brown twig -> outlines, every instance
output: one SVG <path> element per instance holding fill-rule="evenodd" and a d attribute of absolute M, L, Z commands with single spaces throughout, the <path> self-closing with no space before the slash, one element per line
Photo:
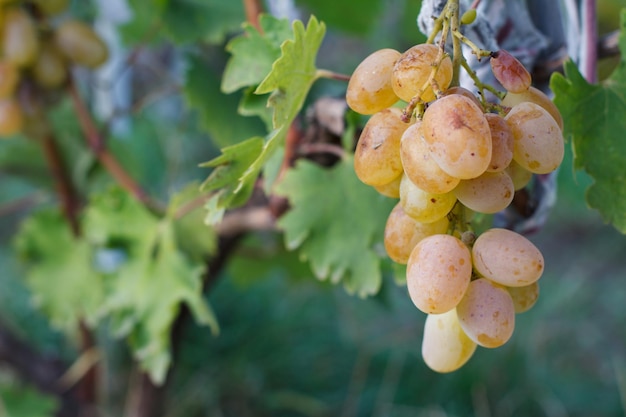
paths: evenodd
<path fill-rule="evenodd" d="M 56 143 L 53 133 L 49 132 L 40 139 L 50 172 L 54 180 L 63 211 L 74 236 L 80 236 L 80 228 L 78 218 L 81 205 L 80 199 L 65 168 L 65 165 Z"/>
<path fill-rule="evenodd" d="M 260 0 L 243 0 L 244 7 L 247 21 L 256 28 L 259 33 L 262 33 L 262 29 L 259 22 L 259 15 L 263 12 L 263 8 L 262 4 Z"/>
<path fill-rule="evenodd" d="M 72 99 L 78 120 L 90 149 L 102 165 L 118 184 L 146 206 L 153 211 L 161 213 L 163 209 L 160 204 L 151 199 L 145 191 L 128 173 L 120 164 L 113 154 L 110 153 L 106 147 L 104 139 L 98 130 L 93 119 L 74 82 L 69 82 L 69 92 Z"/>

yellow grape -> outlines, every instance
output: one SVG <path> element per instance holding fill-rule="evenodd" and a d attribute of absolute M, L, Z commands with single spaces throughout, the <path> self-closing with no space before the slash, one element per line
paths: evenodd
<path fill-rule="evenodd" d="M 517 314 L 525 312 L 529 310 L 534 306 L 538 299 L 539 293 L 539 285 L 537 281 L 529 285 L 520 287 L 507 287 L 507 290 L 511 296 L 515 307 L 515 311 Z"/>
<path fill-rule="evenodd" d="M 387 184 L 396 179 L 403 171 L 400 155 L 400 138 L 409 125 L 401 121 L 402 111 L 396 108 L 390 108 L 374 114 L 367 122 L 361 134 L 355 150 L 354 161 L 354 167 L 356 175 L 363 183 L 373 186 L 379 186 Z"/>
<path fill-rule="evenodd" d="M 520 234 L 506 229 L 494 228 L 483 233 L 475 241 L 472 250 L 472 257 L 475 269 L 484 277 L 507 287 L 519 287 L 529 285 L 536 281 L 541 277 L 544 267 L 544 259 L 541 253 L 534 244 Z"/>
<path fill-rule="evenodd" d="M 39 54 L 32 68 L 32 74 L 37 84 L 45 88 L 56 88 L 61 86 L 67 79 L 67 70 L 66 62 L 64 57 L 53 43 L 47 42 L 42 44 Z"/>
<path fill-rule="evenodd" d="M 439 52 L 439 48 L 432 44 L 420 44 L 414 46 L 403 53 L 394 66 L 391 80 L 393 89 L 396 95 L 403 100 L 408 102 L 415 96 L 428 80 L 433 69 L 433 64 L 436 63 Z M 450 84 L 452 77 L 453 69 L 451 59 L 445 56 L 434 78 L 440 90 L 444 91 Z M 420 96 L 423 101 L 427 102 L 435 99 L 435 94 L 431 86 L 427 86 Z"/>
<path fill-rule="evenodd" d="M 108 60 L 108 47 L 96 32 L 89 26 L 85 23 L 73 20 L 66 20 L 59 25 L 55 32 L 55 42 L 61 52 L 73 63 L 90 68 L 96 68 Z"/>
<path fill-rule="evenodd" d="M 488 172 L 496 172 L 503 171 L 511 163 L 513 156 L 513 142 L 514 142 L 512 130 L 506 122 L 501 116 L 494 114 L 488 113 L 484 115 L 489 125 L 491 134 L 492 146 L 492 155 L 491 160 L 487 169 Z"/>
<path fill-rule="evenodd" d="M 33 63 L 38 53 L 39 45 L 37 29 L 33 20 L 26 12 L 18 8 L 7 8 L 4 17 L 4 25 L 2 29 L 2 55 L 4 60 L 13 64 L 19 67 L 26 67 Z"/>
<path fill-rule="evenodd" d="M 346 99 L 348 106 L 353 110 L 362 114 L 373 114 L 386 108 L 389 107 L 399 100 L 392 89 L 391 82 L 391 74 L 395 63 L 401 55 L 398 51 L 391 49 L 382 49 L 373 53 L 364 59 L 357 67 L 351 77 L 347 88 Z"/>
<path fill-rule="evenodd" d="M 471 357 L 475 351 L 477 346 L 464 332 L 461 327 L 455 310 L 454 309 L 442 314 L 429 314 L 426 319 L 422 344 L 422 356 L 428 367 L 437 372 L 444 373 L 455 371 L 464 365 Z"/>
<path fill-rule="evenodd" d="M 12 98 L 0 99 L 0 137 L 5 137 L 15 135 L 21 131 L 23 124 L 23 117 L 21 108 L 18 102 Z"/>
<path fill-rule="evenodd" d="M 437 234 L 425 238 L 419 241 L 412 251 L 407 263 L 407 287 L 411 299 L 418 309 L 429 314 L 440 314 L 454 309 L 463 297 L 471 280 L 472 270 L 471 254 L 466 245 L 459 239 L 453 236 L 445 234 Z"/>
<path fill-rule="evenodd" d="M 439 220 L 447 215 L 453 207 L 456 202 L 456 198 L 452 193 L 438 194 L 429 193 L 421 189 L 411 182 L 406 175 L 403 175 L 400 186 L 400 202 L 405 212 L 418 222 L 429 223 Z"/>
<path fill-rule="evenodd" d="M 455 188 L 453 192 L 457 199 L 467 207 L 476 212 L 490 214 L 499 212 L 509 206 L 513 199 L 514 193 L 514 187 L 513 182 L 506 172 L 486 172 L 475 179 L 464 180 Z"/>
<path fill-rule="evenodd" d="M 492 71 L 495 77 L 506 90 L 515 93 L 521 93 L 527 90 L 531 85 L 531 76 L 521 62 L 505 50 L 500 50 L 493 53 L 490 60 Z"/>
<path fill-rule="evenodd" d="M 482 104 L 474 94 L 469 90 L 463 87 L 458 86 L 454 86 L 449 88 L 442 93 L 442 97 L 450 95 L 457 94 L 464 96 L 470 99 L 480 108 L 482 108 Z"/>
<path fill-rule="evenodd" d="M 515 309 L 513 301 L 507 290 L 502 286 L 496 284 L 483 277 L 470 283 L 464 296 L 457 306 L 456 311 L 460 325 L 469 338 L 480 346 L 488 348 L 495 348 L 503 345 L 509 340 L 513 333 L 515 325 Z"/>
<path fill-rule="evenodd" d="M 522 102 L 512 108 L 505 118 L 512 130 L 514 139 L 513 159 L 530 172 L 541 174 L 545 174 L 556 170 L 564 158 L 564 140 L 561 131 L 556 122 L 545 109 L 538 105 L 530 102 Z"/>
<path fill-rule="evenodd" d="M 477 11 L 475 8 L 471 8 L 463 13 L 461 17 L 461 23 L 467 25 L 471 24 L 472 23 L 476 20 L 477 15 Z"/>
<path fill-rule="evenodd" d="M 512 180 L 513 181 L 515 192 L 525 187 L 530 181 L 532 179 L 533 173 L 522 167 L 514 160 L 512 160 L 508 167 L 505 170 Z"/>
<path fill-rule="evenodd" d="M 389 257 L 396 262 L 402 264 L 406 264 L 413 249 L 419 241 L 426 237 L 436 234 L 441 234 L 446 233 L 449 223 L 447 216 L 441 219 L 432 223 L 422 223 L 416 221 L 405 213 L 400 203 L 398 203 L 391 212 L 387 220 L 384 235 L 384 246 Z"/>
<path fill-rule="evenodd" d="M 509 107 L 513 107 L 518 104 L 524 102 L 532 102 L 544 108 L 554 119 L 557 123 L 560 129 L 563 130 L 563 119 L 557 107 L 549 97 L 540 90 L 532 86 L 527 90 L 518 94 L 509 92 L 502 101 L 502 105 Z"/>
<path fill-rule="evenodd" d="M 52 15 L 57 14 L 67 9 L 70 0 L 32 0 L 37 7 L 39 11 L 48 16 Z"/>
<path fill-rule="evenodd" d="M 395 179 L 389 183 L 372 187 L 381 194 L 387 197 L 394 198 L 400 198 L 400 185 L 402 177 L 402 174 Z"/>
<path fill-rule="evenodd" d="M 5 61 L 0 61 L 0 98 L 4 98 L 12 96 L 15 92 L 20 80 L 20 72 L 18 68 L 13 64 L 9 62 Z"/>
<path fill-rule="evenodd" d="M 435 160 L 431 156 L 428 145 L 422 137 L 420 129 L 421 122 L 416 122 L 405 131 L 402 137 L 400 147 L 400 155 L 405 174 L 416 186 L 429 193 L 442 194 L 449 192 L 457 186 L 460 180 L 449 175 L 441 169 Z"/>
<path fill-rule="evenodd" d="M 474 178 L 482 174 L 489 166 L 492 154 L 491 135 L 488 123 L 480 107 L 476 106 L 472 100 L 462 95 L 457 95 L 444 96 L 432 103 L 426 110 L 423 118 L 421 131 L 424 138 L 429 145 L 432 157 L 445 172 L 454 177 L 462 179 Z"/>

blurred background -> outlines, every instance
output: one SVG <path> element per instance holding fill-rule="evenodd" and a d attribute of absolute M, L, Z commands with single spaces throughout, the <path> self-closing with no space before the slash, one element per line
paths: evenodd
<path fill-rule="evenodd" d="M 307 264 L 299 262 L 297 254 L 284 251 L 281 234 L 267 232 L 248 236 L 232 256 L 208 296 L 221 324 L 221 334 L 215 338 L 204 328 L 188 325 L 181 333 L 182 346 L 166 396 L 165 417 L 338 416 L 405 417 L 626 416 L 626 238 L 602 221 L 597 213 L 586 208 L 584 194 L 590 178 L 573 169 L 570 148 L 558 176 L 558 199 L 545 228 L 529 237 L 543 251 L 546 262 L 539 301 L 531 311 L 518 316 L 514 336 L 504 347 L 493 350 L 479 348 L 469 363 L 456 373 L 441 375 L 428 370 L 421 358 L 420 349 L 424 315 L 412 305 L 405 288 L 397 285 L 389 272 L 379 295 L 368 300 L 350 296 L 342 289 L 314 279 Z M 219 154 L 199 123 L 197 114 L 186 109 L 174 86 L 181 75 L 176 48 L 156 44 L 142 46 L 138 65 L 127 81 L 127 89 L 157 94 L 158 99 L 129 118 L 115 118 L 114 139 L 136 151 L 125 161 L 155 195 L 191 179 L 205 179 L 207 172 L 196 165 Z M 33 207 L 54 202 L 40 154 L 26 142 L 0 143 L 0 321 L 39 350 L 64 357 L 74 355 L 73 343 L 53 329 L 31 304 L 30 295 L 21 280 L 23 272 L 10 244 L 20 222 Z M 322 2 L 309 1 L 273 2 L 300 17 L 313 13 L 328 24 L 329 32 L 320 52 L 318 66 L 349 74 L 367 54 L 384 46 L 403 50 L 424 39 L 414 24 L 421 2 L 408 0 L 377 0 Z M 107 350 L 107 415 L 119 415 L 128 376 L 125 371 L 129 358 L 122 345 L 101 335 L 102 344 Z M 618 29 L 619 9 L 626 7 L 626 0 L 598 0 L 599 33 L 604 34 Z M 204 51 L 211 56 L 217 81 L 228 57 L 224 50 L 226 39 Z M 312 97 L 343 95 L 345 84 L 328 81 L 316 83 Z M 61 105 L 54 119 L 69 136 L 77 134 L 69 107 Z M 0 365 L 0 384 L 15 385 L 11 370 Z M 603 76 L 610 74 L 616 59 L 601 63 Z M 108 98 L 99 98 L 95 87 L 94 101 L 103 100 L 100 118 L 105 118 Z M 80 12 L 95 17 L 104 9 L 95 5 Z M 129 54 L 122 39 L 119 54 Z M 95 172 L 88 185 L 100 184 Z"/>

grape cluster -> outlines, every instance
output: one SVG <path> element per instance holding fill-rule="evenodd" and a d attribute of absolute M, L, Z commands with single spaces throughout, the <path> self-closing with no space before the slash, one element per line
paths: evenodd
<path fill-rule="evenodd" d="M 451 86 L 454 70 L 451 58 L 434 44 L 419 44 L 402 53 L 388 48 L 376 51 L 361 62 L 351 77 L 346 94 L 347 104 L 356 112 L 371 116 L 361 134 L 355 150 L 354 168 L 359 179 L 385 195 L 399 200 L 387 219 L 384 242 L 389 258 L 407 266 L 407 287 L 411 299 L 418 309 L 428 314 L 423 335 L 422 356 L 429 367 L 438 372 L 452 372 L 466 363 L 477 347 L 496 348 L 507 342 L 513 333 L 516 313 L 527 311 L 536 302 L 539 290 L 537 282 L 544 269 L 544 257 L 530 241 L 518 233 L 504 229 L 490 229 L 476 237 L 469 219 L 476 213 L 493 214 L 511 205 L 515 191 L 525 187 L 533 175 L 550 173 L 558 167 L 564 156 L 561 116 L 551 100 L 539 90 L 531 86 L 531 76 L 520 62 L 504 50 L 490 53 L 491 70 L 506 92 L 500 92 L 501 101 L 493 101 L 459 86 Z M 403 102 L 405 111 L 393 106 Z"/>
<path fill-rule="evenodd" d="M 67 8 L 69 0 L 0 0 L 0 137 L 7 137 L 20 132 L 26 128 L 32 128 L 31 124 L 38 115 L 33 96 L 43 97 L 52 95 L 67 83 L 70 65 L 78 65 L 92 69 L 105 62 L 108 57 L 108 49 L 103 40 L 87 24 L 59 15 Z"/>

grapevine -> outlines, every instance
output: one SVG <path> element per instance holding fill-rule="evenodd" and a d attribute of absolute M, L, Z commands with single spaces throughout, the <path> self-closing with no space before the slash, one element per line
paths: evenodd
<path fill-rule="evenodd" d="M 475 224 L 484 216 L 505 210 L 512 202 L 515 192 L 524 188 L 535 174 L 547 174 L 556 170 L 564 158 L 563 122 L 558 110 L 548 97 L 533 86 L 530 72 L 506 50 L 484 51 L 461 32 L 460 25 L 471 25 L 476 17 L 476 9 L 470 9 L 461 15 L 458 1 L 449 0 L 435 23 L 426 43 L 413 46 L 403 53 L 390 49 L 382 49 L 365 58 L 353 73 L 347 89 L 347 103 L 354 111 L 371 116 L 359 138 L 355 151 L 354 168 L 359 179 L 389 197 L 399 198 L 386 223 L 384 244 L 392 261 L 407 265 L 406 279 L 408 294 L 417 308 L 428 315 L 423 334 L 422 355 L 427 365 L 437 372 L 451 372 L 465 365 L 478 347 L 495 348 L 503 345 L 512 337 L 516 315 L 531 308 L 539 294 L 538 281 L 544 269 L 544 258 L 535 245 L 525 237 L 507 229 L 495 228 L 480 232 Z M 462 45 L 468 47 L 478 60 L 488 59 L 498 85 L 483 83 L 462 54 Z M 474 83 L 476 94 L 459 85 L 460 71 L 465 71 Z"/>

